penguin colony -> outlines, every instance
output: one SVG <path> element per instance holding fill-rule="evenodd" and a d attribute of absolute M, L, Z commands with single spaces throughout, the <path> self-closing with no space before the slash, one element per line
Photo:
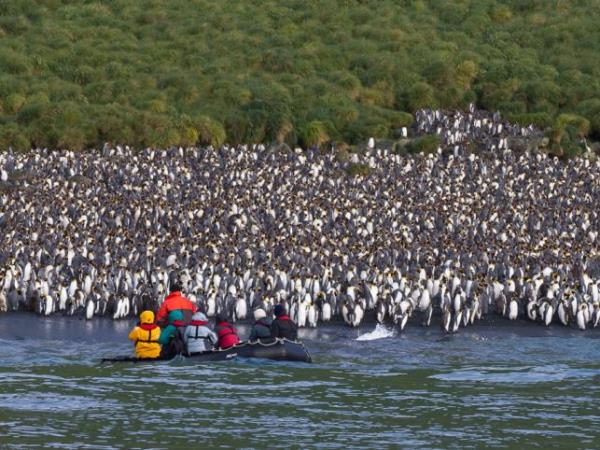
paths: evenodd
<path fill-rule="evenodd" d="M 106 316 L 118 319 L 137 315 L 142 309 L 156 309 L 176 277 L 182 283 L 185 295 L 204 307 L 209 317 L 224 311 L 234 322 L 250 317 L 255 307 L 271 310 L 276 303 L 285 302 L 292 318 L 303 328 L 340 318 L 354 328 L 368 316 L 404 328 L 409 320 L 429 327 L 434 316 L 446 332 L 455 332 L 490 314 L 548 325 L 556 323 L 586 329 L 600 325 L 600 261 L 598 245 L 600 190 L 600 162 L 592 157 L 563 161 L 539 153 L 510 151 L 510 138 L 540 134 L 538 130 L 505 124 L 499 116 L 472 109 L 467 112 L 419 111 L 411 134 L 437 133 L 443 145 L 435 155 L 398 155 L 369 142 L 367 150 L 342 161 L 334 152 L 266 150 L 262 145 L 137 151 L 121 146 L 83 153 L 37 150 L 26 154 L 0 153 L 0 311 L 29 310 L 45 315 L 60 313 L 85 317 Z M 354 162 L 368 165 L 372 173 L 363 177 L 349 176 L 344 169 Z M 465 152 L 468 142 L 476 142 L 478 154 Z"/>

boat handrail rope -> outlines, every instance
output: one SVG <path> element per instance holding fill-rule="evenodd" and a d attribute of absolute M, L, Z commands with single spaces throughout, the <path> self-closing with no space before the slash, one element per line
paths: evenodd
<path fill-rule="evenodd" d="M 257 344 L 262 346 L 267 347 L 273 346 L 280 343 L 288 342 L 302 345 L 302 347 L 304 347 L 303 343 L 299 342 L 301 341 L 292 340 L 285 338 L 276 338 L 271 342 L 266 342 L 262 341 L 259 339 L 251 341 L 250 340 L 246 341 L 242 344 L 240 345 L 242 346 L 250 344 Z"/>

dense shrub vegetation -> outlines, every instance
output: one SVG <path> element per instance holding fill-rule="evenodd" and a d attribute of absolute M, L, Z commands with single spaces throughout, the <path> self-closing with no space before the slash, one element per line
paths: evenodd
<path fill-rule="evenodd" d="M 412 112 L 421 107 L 461 108 L 474 101 L 482 108 L 501 110 L 507 118 L 553 128 L 553 138 L 558 144 L 584 132 L 600 138 L 600 0 L 327 0 L 319 1 L 287 0 L 216 1 L 212 0 L 81 0 L 12 0 L 0 2 L 0 148 L 38 146 L 85 148 L 105 141 L 125 142 L 140 146 L 166 146 L 174 144 L 274 141 L 314 146 L 328 140 L 353 143 L 371 136 L 392 137 L 399 127 L 410 125 Z"/>
<path fill-rule="evenodd" d="M 345 169 L 347 174 L 353 176 L 367 176 L 371 174 L 372 170 L 367 164 L 357 163 L 351 163 Z"/>
<path fill-rule="evenodd" d="M 436 135 L 425 135 L 415 139 L 409 143 L 402 145 L 401 143 L 397 143 L 395 149 L 397 153 L 404 154 L 409 153 L 416 154 L 420 153 L 429 154 L 435 153 L 441 145 L 441 139 Z"/>

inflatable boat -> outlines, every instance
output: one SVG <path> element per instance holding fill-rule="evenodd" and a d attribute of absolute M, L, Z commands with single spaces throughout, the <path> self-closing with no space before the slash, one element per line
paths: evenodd
<path fill-rule="evenodd" d="M 180 355 L 195 361 L 223 361 L 238 357 L 249 358 L 261 358 L 282 361 L 296 361 L 309 363 L 313 361 L 308 351 L 301 342 L 286 340 L 288 339 L 279 339 L 271 341 L 245 341 L 233 347 L 226 349 L 217 349 L 210 351 L 185 355 Z M 102 358 L 101 363 L 126 362 L 143 362 L 166 361 L 173 359 L 164 357 L 152 358 L 140 358 L 129 356 L 118 356 L 111 358 Z"/>

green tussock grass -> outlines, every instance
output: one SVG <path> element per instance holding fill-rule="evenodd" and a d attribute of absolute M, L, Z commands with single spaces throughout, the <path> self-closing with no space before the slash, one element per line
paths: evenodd
<path fill-rule="evenodd" d="M 520 122 L 554 127 L 553 138 L 558 145 L 583 131 L 600 138 L 600 0 L 345 0 L 256 0 L 234 1 L 194 0 L 81 0 L 12 0 L 0 2 L 0 148 L 63 147 L 78 150 L 108 142 L 157 147 L 176 145 L 270 142 L 317 146 L 329 140 L 354 144 L 372 136 L 383 138 L 393 136 L 399 127 L 411 125 L 413 112 L 420 107 L 463 108 L 474 100 L 481 108 L 496 109 Z"/>

